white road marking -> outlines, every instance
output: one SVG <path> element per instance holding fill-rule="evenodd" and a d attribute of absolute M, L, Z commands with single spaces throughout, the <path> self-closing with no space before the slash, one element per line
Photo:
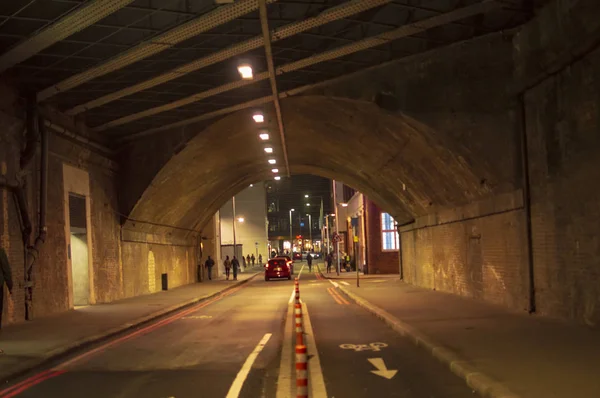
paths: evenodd
<path fill-rule="evenodd" d="M 293 337 L 293 329 L 294 309 L 292 305 L 289 305 L 285 325 L 282 347 L 282 353 L 280 363 L 279 374 L 277 384 L 276 398 L 289 398 L 292 394 L 292 381 L 293 377 L 292 373 L 293 351 L 292 343 Z"/>
<path fill-rule="evenodd" d="M 247 358 L 245 362 L 240 370 L 237 375 L 226 396 L 226 398 L 235 398 L 239 397 L 240 392 L 247 377 L 256 359 L 267 343 L 271 337 L 273 333 L 266 333 L 254 349 Z"/>
<path fill-rule="evenodd" d="M 301 275 L 305 265 L 303 264 L 301 268 L 298 276 L 298 280 L 300 280 Z"/>
<path fill-rule="evenodd" d="M 303 320 L 305 328 L 307 352 L 309 359 L 308 363 L 309 373 L 309 385 L 311 392 L 311 397 L 328 397 L 327 393 L 320 361 L 313 329 L 306 303 L 302 303 L 303 313 Z"/>
<path fill-rule="evenodd" d="M 341 283 L 347 286 L 349 286 L 351 285 L 347 282 L 343 281 L 341 281 Z"/>
<path fill-rule="evenodd" d="M 385 378 L 389 380 L 393 378 L 396 374 L 398 370 L 388 370 L 382 358 L 369 358 L 368 360 L 371 364 L 377 368 L 377 370 L 372 370 L 371 373 L 373 373 L 377 375 Z"/>
<path fill-rule="evenodd" d="M 374 342 L 376 343 L 364 344 L 341 344 L 339 347 L 343 349 L 351 349 L 355 351 L 356 352 L 358 352 L 366 350 L 379 351 L 383 348 L 389 346 L 385 343 L 379 342 Z"/>

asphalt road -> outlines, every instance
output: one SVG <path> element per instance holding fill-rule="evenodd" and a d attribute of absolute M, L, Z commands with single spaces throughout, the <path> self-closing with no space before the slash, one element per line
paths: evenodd
<path fill-rule="evenodd" d="M 244 397 L 253 398 L 276 396 L 285 324 L 293 282 L 285 280 L 265 282 L 263 278 L 258 277 L 238 290 L 218 300 L 201 304 L 109 341 L 86 349 L 26 378 L 28 382 L 21 386 L 17 380 L 0 391 L 0 398 L 45 398 L 49 397 L 130 398 Z M 305 267 L 301 277 L 301 296 L 308 309 L 327 392 L 320 397 L 401 397 L 454 398 L 475 396 L 466 385 L 430 356 L 399 336 L 380 321 L 339 294 L 330 282 L 308 273 Z M 296 275 L 301 266 L 296 264 Z"/>

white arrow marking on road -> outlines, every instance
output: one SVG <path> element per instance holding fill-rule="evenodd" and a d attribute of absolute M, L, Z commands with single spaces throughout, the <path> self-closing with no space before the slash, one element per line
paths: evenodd
<path fill-rule="evenodd" d="M 372 370 L 371 372 L 379 376 L 383 377 L 387 379 L 391 379 L 396 375 L 397 371 L 398 370 L 389 370 L 387 369 L 383 359 L 381 358 L 369 358 L 368 360 L 371 364 L 377 368 L 377 370 Z"/>

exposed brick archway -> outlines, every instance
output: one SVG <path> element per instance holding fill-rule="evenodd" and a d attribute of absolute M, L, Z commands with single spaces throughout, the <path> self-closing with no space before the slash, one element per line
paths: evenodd
<path fill-rule="evenodd" d="M 391 113 L 370 102 L 320 96 L 304 96 L 285 99 L 282 104 L 286 125 L 286 132 L 291 174 L 312 174 L 338 179 L 364 192 L 400 220 L 427 214 L 434 206 L 446 206 L 465 203 L 489 193 L 488 185 L 482 185 L 480 173 L 464 161 L 460 154 L 447 148 L 438 134 L 424 123 L 399 113 Z M 257 126 L 252 123 L 251 110 L 232 114 L 211 125 L 187 143 L 186 147 L 168 161 L 145 190 L 131 212 L 129 218 L 192 229 L 202 227 L 227 199 L 250 183 L 271 178 L 270 168 L 257 137 Z M 272 142 L 278 157 L 279 142 Z M 283 170 L 282 160 L 279 156 L 279 168 Z M 274 114 L 267 108 L 267 115 Z"/>

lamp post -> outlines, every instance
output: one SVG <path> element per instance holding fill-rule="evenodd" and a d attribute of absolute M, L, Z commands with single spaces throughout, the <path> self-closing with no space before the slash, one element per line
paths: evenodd
<path fill-rule="evenodd" d="M 290 230 L 290 251 L 292 250 L 293 246 L 293 236 L 292 231 L 293 233 L 292 226 L 292 212 L 296 211 L 293 208 L 289 210 L 289 214 Z"/>
<path fill-rule="evenodd" d="M 338 277 L 340 273 L 340 261 L 339 242 L 338 219 L 339 219 L 338 214 L 337 192 L 336 191 L 336 181 L 332 179 L 333 183 L 333 198 L 335 214 L 335 233 L 338 237 L 336 240 L 336 248 L 337 266 L 336 270 L 337 272 Z"/>
<path fill-rule="evenodd" d="M 233 255 L 235 258 L 237 249 L 236 238 L 236 213 L 235 196 L 233 196 L 232 199 L 232 218 L 233 238 Z"/>
<path fill-rule="evenodd" d="M 308 213 L 306 214 L 309 218 L 309 238 L 311 250 L 312 250 L 312 218 L 311 214 Z"/>

